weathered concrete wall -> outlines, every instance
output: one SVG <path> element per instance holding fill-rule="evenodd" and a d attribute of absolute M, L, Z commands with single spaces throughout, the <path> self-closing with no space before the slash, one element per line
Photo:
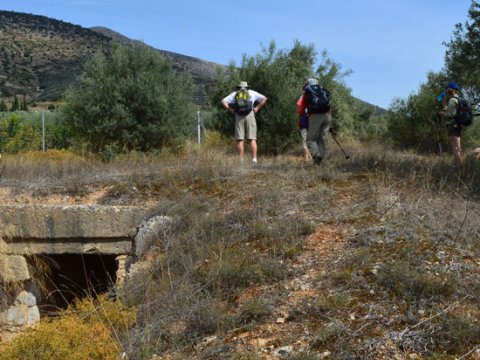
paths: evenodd
<path fill-rule="evenodd" d="M 16 283 L 19 282 L 29 280 L 30 276 L 26 260 L 23 256 L 0 255 L 0 284 Z"/>
<path fill-rule="evenodd" d="M 125 257 L 133 253 L 133 243 L 139 227 L 148 215 L 148 210 L 136 207 L 118 207 L 91 205 L 71 205 L 67 206 L 51 205 L 0 205 L 0 301 L 0 342 L 9 340 L 17 334 L 40 320 L 40 316 L 36 296 L 28 289 L 32 283 L 26 259 L 23 255 L 47 254 L 51 255 L 66 254 L 83 254 L 118 255 L 118 286 L 122 286 L 125 278 Z"/>
<path fill-rule="evenodd" d="M 51 205 L 10 205 L 0 207 L 0 253 L 9 254 L 61 254 L 66 253 L 75 254 L 90 253 L 94 252 L 102 254 L 126 254 L 131 252 L 133 239 L 141 222 L 147 214 L 149 210 L 136 207 L 118 207 L 91 205 L 71 205 L 67 206 Z"/>

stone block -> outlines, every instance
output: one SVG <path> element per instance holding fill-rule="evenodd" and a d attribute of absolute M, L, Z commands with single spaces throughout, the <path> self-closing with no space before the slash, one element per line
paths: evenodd
<path fill-rule="evenodd" d="M 26 291 L 22 291 L 17 297 L 14 302 L 14 305 L 24 305 L 30 307 L 36 306 L 36 297 L 31 293 Z"/>
<path fill-rule="evenodd" d="M 154 246 L 162 246 L 161 242 L 164 238 L 163 234 L 168 232 L 169 227 L 173 226 L 173 222 L 171 217 L 165 216 L 156 216 L 144 221 L 143 220 L 134 239 L 134 252 L 137 257 L 141 256 Z"/>
<path fill-rule="evenodd" d="M 30 326 L 40 321 L 40 314 L 39 310 L 37 306 L 31 306 L 31 307 L 24 305 L 19 305 L 17 306 L 13 306 L 8 309 L 7 314 L 6 322 L 8 325 L 19 326 Z"/>
<path fill-rule="evenodd" d="M 11 255 L 0 255 L 0 283 L 6 283 L 19 282 L 24 281 L 30 279 L 30 276 L 26 260 L 23 256 Z"/>
<path fill-rule="evenodd" d="M 75 205 L 5 205 L 0 207 L 0 237 L 9 243 L 9 239 L 51 239 L 108 238 L 134 238 L 138 227 L 145 216 L 148 210 L 136 207 L 121 206 Z"/>

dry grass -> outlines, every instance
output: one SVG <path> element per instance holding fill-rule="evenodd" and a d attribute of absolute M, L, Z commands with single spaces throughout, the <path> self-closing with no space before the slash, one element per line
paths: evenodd
<path fill-rule="evenodd" d="M 4 360 L 21 359 L 58 360 L 70 359 L 74 360 L 87 359 L 118 359 L 122 351 L 118 334 L 127 330 L 135 320 L 135 312 L 118 302 L 112 303 L 103 296 L 96 299 L 88 298 L 73 305 L 56 319 L 44 321 L 39 325 L 29 330 L 23 335 L 16 338 L 12 343 L 0 345 L 0 359 Z"/>
<path fill-rule="evenodd" d="M 170 359 L 252 359 L 273 357 L 277 348 L 291 347 L 291 359 L 314 359 L 324 355 L 336 359 L 373 359 L 406 358 L 412 354 L 428 359 L 453 359 L 473 351 L 479 342 L 479 238 L 480 207 L 478 200 L 480 166 L 471 158 L 463 170 L 452 169 L 448 159 L 424 157 L 375 149 L 349 148 L 351 159 L 345 162 L 334 148 L 320 169 L 293 157 L 261 158 L 259 166 L 242 165 L 216 138 L 209 147 L 187 146 L 178 154 L 165 153 L 156 155 L 130 154 L 106 164 L 82 159 L 72 161 L 67 171 L 63 162 L 50 172 L 31 169 L 15 180 L 22 192 L 31 191 L 22 184 L 35 183 L 34 173 L 55 181 L 55 187 L 46 181 L 47 192 L 67 194 L 80 187 L 84 192 L 73 191 L 80 200 L 96 189 L 105 189 L 98 202 L 106 204 L 150 204 L 158 214 L 170 216 L 174 222 L 142 260 L 145 265 L 135 276 L 143 281 L 132 282 L 126 287 L 125 301 L 138 310 L 135 324 L 119 336 L 121 346 L 132 359 L 151 359 L 155 354 Z M 20 168 L 2 160 L 3 184 L 8 184 Z M 64 173 L 69 171 L 76 176 L 75 185 Z"/>

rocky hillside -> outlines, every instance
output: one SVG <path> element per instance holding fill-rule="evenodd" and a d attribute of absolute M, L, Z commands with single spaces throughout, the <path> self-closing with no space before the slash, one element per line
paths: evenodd
<path fill-rule="evenodd" d="M 5 11 L 0 11 L 0 89 L 2 97 L 7 97 L 24 94 L 30 99 L 38 100 L 43 99 L 51 100 L 59 97 L 65 89 L 81 72 L 84 62 L 94 54 L 110 44 L 110 38 L 88 29 L 75 25 L 41 16 Z"/>
<path fill-rule="evenodd" d="M 25 94 L 31 101 L 42 100 L 53 100 L 60 97 L 69 84 L 73 83 L 81 73 L 85 61 L 94 54 L 107 48 L 112 41 L 118 41 L 124 43 L 130 43 L 137 42 L 108 29 L 100 27 L 89 29 L 76 25 L 42 16 L 0 10 L 0 97 L 8 97 Z M 166 51 L 157 50 L 171 58 L 176 69 L 191 73 L 197 86 L 197 99 L 201 100 L 204 96 L 206 86 L 211 83 L 215 76 L 217 67 L 222 66 L 195 58 Z"/>

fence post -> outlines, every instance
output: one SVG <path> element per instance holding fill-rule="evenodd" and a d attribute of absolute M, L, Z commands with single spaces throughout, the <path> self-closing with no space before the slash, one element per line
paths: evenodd
<path fill-rule="evenodd" d="M 198 144 L 201 144 L 201 125 L 200 110 L 198 110 L 197 113 L 197 126 L 198 140 Z"/>
<path fill-rule="evenodd" d="M 42 110 L 42 151 L 45 152 L 45 112 L 46 111 Z"/>

